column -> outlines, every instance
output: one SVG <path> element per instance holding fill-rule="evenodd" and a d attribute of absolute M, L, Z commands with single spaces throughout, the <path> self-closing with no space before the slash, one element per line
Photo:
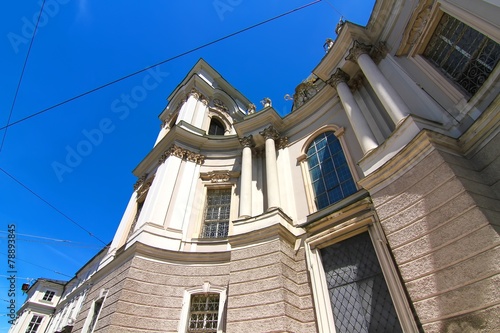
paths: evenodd
<path fill-rule="evenodd" d="M 275 140 L 279 139 L 280 136 L 278 131 L 271 125 L 260 133 L 265 139 L 265 147 L 266 169 L 267 193 L 268 206 L 268 210 L 280 207 L 279 188 L 278 177 L 278 173 L 276 159 L 276 155 Z"/>
<path fill-rule="evenodd" d="M 364 153 L 370 151 L 378 146 L 377 142 L 362 112 L 354 98 L 347 83 L 350 76 L 339 68 L 338 68 L 327 82 L 337 90 L 341 102 L 344 108 L 357 139 Z"/>
<path fill-rule="evenodd" d="M 240 139 L 240 142 L 243 146 L 242 157 L 242 161 L 240 183 L 240 217 L 248 217 L 252 216 L 252 193 L 251 189 L 252 183 L 252 151 L 251 149 L 254 145 L 253 137 L 252 135 L 245 137 Z"/>
<path fill-rule="evenodd" d="M 355 41 L 353 47 L 349 50 L 349 54 L 346 59 L 357 63 L 374 91 L 385 108 L 393 121 L 396 125 L 405 117 L 410 114 L 410 111 L 402 99 L 382 73 L 377 66 L 368 53 L 372 47 Z"/>

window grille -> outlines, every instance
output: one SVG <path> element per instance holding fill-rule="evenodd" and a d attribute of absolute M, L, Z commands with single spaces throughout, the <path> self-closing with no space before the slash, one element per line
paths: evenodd
<path fill-rule="evenodd" d="M 357 190 L 339 140 L 333 132 L 325 132 L 316 137 L 307 150 L 307 157 L 312 184 L 315 195 L 316 208 L 321 209 L 346 197 L 356 192 Z"/>
<path fill-rule="evenodd" d="M 50 302 L 50 300 L 51 302 L 53 298 L 55 294 L 55 292 L 53 291 L 46 291 L 42 299 L 42 300 Z"/>
<path fill-rule="evenodd" d="M 202 233 L 202 237 L 207 238 L 222 238 L 227 237 L 229 226 L 231 193 L 231 189 L 209 189 L 207 192 L 207 199 L 205 211 L 205 219 Z"/>
<path fill-rule="evenodd" d="M 475 94 L 486 80 L 497 64 L 500 57 L 500 48 L 499 44 L 463 23 L 456 19 L 445 13 L 442 17 L 431 39 L 424 52 L 424 56 L 443 71 L 446 75 L 460 86 L 471 96 Z"/>
<path fill-rule="evenodd" d="M 188 330 L 187 333 L 196 333 L 200 332 L 207 333 L 216 333 L 217 331 L 219 304 L 219 294 L 195 294 L 191 296 L 191 301 Z"/>
<path fill-rule="evenodd" d="M 25 332 L 26 333 L 36 333 L 43 319 L 43 316 L 41 316 L 33 315 L 33 316 Z"/>
<path fill-rule="evenodd" d="M 369 235 L 366 232 L 321 250 L 322 261 L 324 267 L 337 333 L 366 333 L 379 332 L 383 333 L 402 332 L 398 318 Z"/>

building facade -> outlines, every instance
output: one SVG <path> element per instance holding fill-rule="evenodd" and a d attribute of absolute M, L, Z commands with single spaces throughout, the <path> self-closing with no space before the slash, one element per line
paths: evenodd
<path fill-rule="evenodd" d="M 340 21 L 336 40 L 325 43 L 326 53 L 308 79 L 296 86 L 293 111 L 282 119 L 272 107 L 272 100 L 264 99 L 261 111 L 201 59 L 168 98 L 169 104 L 160 115 L 162 126 L 154 147 L 133 171 L 138 180 L 112 243 L 93 274 L 71 331 L 76 332 L 429 332 L 493 332 L 500 327 L 499 255 L 500 187 L 500 82 L 500 5 L 490 0 L 377 0 L 366 28 Z"/>

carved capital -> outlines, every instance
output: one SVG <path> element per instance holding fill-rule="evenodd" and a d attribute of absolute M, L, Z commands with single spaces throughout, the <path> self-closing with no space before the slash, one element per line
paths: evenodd
<path fill-rule="evenodd" d="M 388 52 L 388 49 L 386 43 L 382 41 L 381 41 L 377 43 L 377 45 L 372 48 L 371 56 L 373 60 L 375 63 L 379 63 L 381 60 L 385 58 Z"/>
<path fill-rule="evenodd" d="M 288 137 L 284 136 L 282 138 L 281 136 L 277 142 L 277 145 L 278 149 L 282 149 L 286 148 L 286 147 L 288 144 Z"/>
<path fill-rule="evenodd" d="M 249 147 L 251 148 L 255 146 L 255 143 L 253 139 L 253 135 L 250 135 L 239 139 L 240 143 L 243 147 Z"/>
<path fill-rule="evenodd" d="M 360 55 L 365 54 L 370 54 L 371 49 L 372 47 L 363 43 L 361 43 L 356 40 L 355 39 L 353 46 L 349 51 L 348 55 L 345 59 L 350 61 L 357 62 L 358 59 Z"/>
<path fill-rule="evenodd" d="M 133 186 L 134 190 L 136 191 L 141 187 L 145 180 L 147 176 L 145 173 L 143 176 L 139 177 L 135 184 Z"/>
<path fill-rule="evenodd" d="M 197 163 L 198 164 L 203 164 L 206 157 L 202 155 L 180 147 L 173 145 L 168 149 L 160 156 L 159 163 L 160 164 L 164 163 L 169 156 L 175 156 L 181 159 L 184 159 L 188 161 Z"/>
<path fill-rule="evenodd" d="M 259 133 L 261 135 L 267 140 L 267 139 L 271 139 L 276 140 L 280 137 L 280 133 L 271 125 Z"/>
<path fill-rule="evenodd" d="M 339 68 L 336 69 L 336 70 L 327 81 L 328 84 L 335 88 L 336 88 L 338 84 L 342 82 L 346 83 L 349 81 L 350 77 L 348 74 L 341 69 Z"/>
<path fill-rule="evenodd" d="M 351 91 L 351 92 L 355 92 L 357 90 L 361 87 L 363 83 L 364 77 L 362 74 L 357 74 L 355 77 L 350 80 L 348 84 Z"/>

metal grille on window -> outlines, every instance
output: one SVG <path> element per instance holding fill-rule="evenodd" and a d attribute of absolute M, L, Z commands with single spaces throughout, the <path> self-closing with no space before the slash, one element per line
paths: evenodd
<path fill-rule="evenodd" d="M 366 232 L 330 246 L 321 250 L 322 261 L 324 268 L 337 332 L 356 333 L 366 333 L 379 332 L 383 333 L 402 332 L 388 289 L 369 235 Z"/>
<path fill-rule="evenodd" d="M 43 319 L 43 316 L 41 316 L 33 315 L 33 316 L 25 332 L 28 333 L 36 333 Z"/>
<path fill-rule="evenodd" d="M 333 132 L 325 132 L 316 137 L 307 150 L 307 156 L 313 189 L 315 194 L 316 205 L 319 210 L 346 197 L 356 192 L 357 190 L 340 143 L 338 139 Z"/>
<path fill-rule="evenodd" d="M 473 96 L 486 80 L 497 64 L 500 58 L 500 45 L 482 34 L 456 19 L 445 13 L 439 23 L 423 55 L 437 66 L 449 77 L 456 82 L 467 92 Z"/>
<path fill-rule="evenodd" d="M 207 238 L 222 238 L 227 237 L 229 226 L 231 193 L 231 189 L 212 189 L 207 191 L 207 201 L 205 211 L 205 219 L 202 233 L 202 237 Z"/>
<path fill-rule="evenodd" d="M 188 333 L 194 333 L 198 332 L 209 333 L 216 333 L 217 329 L 219 305 L 219 294 L 196 294 L 191 296 L 191 304 L 190 309 Z"/>

